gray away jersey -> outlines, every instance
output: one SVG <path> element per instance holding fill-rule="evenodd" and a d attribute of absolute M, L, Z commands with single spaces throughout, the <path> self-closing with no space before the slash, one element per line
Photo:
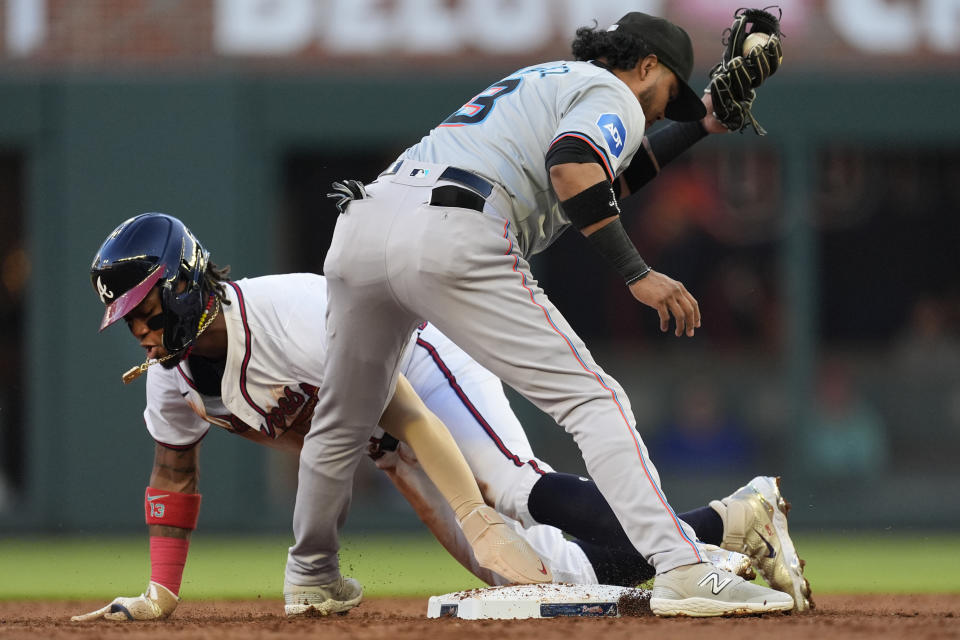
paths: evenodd
<path fill-rule="evenodd" d="M 588 143 L 600 156 L 608 178 L 612 181 L 627 167 L 641 143 L 645 128 L 645 117 L 637 99 L 625 84 L 610 72 L 587 62 L 564 62 L 560 61 L 524 68 L 488 87 L 435 128 L 417 144 L 407 149 L 401 157 L 426 162 L 451 165 L 472 171 L 502 186 L 511 197 L 512 211 L 500 212 L 509 218 L 524 256 L 528 257 L 546 249 L 570 223 L 560 210 L 545 167 L 545 155 L 553 143 L 570 135 Z"/>

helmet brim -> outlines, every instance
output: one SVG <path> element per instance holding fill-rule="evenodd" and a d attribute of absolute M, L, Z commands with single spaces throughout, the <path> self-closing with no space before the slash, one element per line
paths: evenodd
<path fill-rule="evenodd" d="M 107 305 L 98 331 L 102 331 L 123 317 L 141 303 L 164 274 L 165 268 L 161 263 L 141 282 Z"/>

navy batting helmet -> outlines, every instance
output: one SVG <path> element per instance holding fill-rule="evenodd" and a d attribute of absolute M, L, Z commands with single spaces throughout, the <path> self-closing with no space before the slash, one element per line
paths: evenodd
<path fill-rule="evenodd" d="M 210 255 L 185 225 L 175 217 L 160 213 L 144 213 L 121 223 L 103 242 L 91 266 L 91 281 L 96 292 L 106 308 L 100 327 L 100 331 L 123 317 L 138 305 L 156 285 L 160 288 L 163 317 L 163 346 L 171 354 L 187 348 L 197 336 L 199 321 L 205 306 L 204 275 Z"/>

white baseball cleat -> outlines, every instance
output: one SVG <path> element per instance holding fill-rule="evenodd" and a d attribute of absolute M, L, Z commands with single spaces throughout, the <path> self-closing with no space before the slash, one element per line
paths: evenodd
<path fill-rule="evenodd" d="M 723 548 L 744 553 L 749 556 L 762 577 L 773 588 L 791 595 L 794 599 L 797 611 L 806 611 L 814 607 L 809 583 L 803 574 L 804 562 L 799 557 L 788 532 L 787 516 L 790 506 L 780 494 L 780 477 L 758 476 L 726 498 L 710 502 L 710 506 L 720 515 L 724 526 Z"/>
<path fill-rule="evenodd" d="M 794 605 L 792 597 L 788 594 L 749 582 L 732 573 L 721 571 L 708 562 L 679 567 L 659 575 L 655 578 L 649 606 L 655 615 L 666 617 L 682 616 L 695 617 L 737 616 L 790 611 Z"/>
<path fill-rule="evenodd" d="M 358 605 L 363 600 L 363 590 L 361 584 L 355 579 L 342 577 L 330 584 L 321 586 L 310 586 L 285 583 L 284 588 L 285 613 L 287 617 L 313 617 L 326 616 L 332 613 L 344 614 L 350 609 Z"/>
<path fill-rule="evenodd" d="M 751 581 L 756 578 L 756 573 L 752 565 L 751 559 L 744 554 L 736 551 L 723 549 L 717 546 L 708 544 L 700 543 L 701 550 L 706 560 L 718 569 L 732 573 L 746 580 Z"/>

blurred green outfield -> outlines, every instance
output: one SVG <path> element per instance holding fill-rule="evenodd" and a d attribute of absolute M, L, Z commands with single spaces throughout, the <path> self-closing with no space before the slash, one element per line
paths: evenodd
<path fill-rule="evenodd" d="M 801 533 L 793 537 L 807 563 L 807 574 L 816 593 L 960 593 L 960 536 L 947 534 Z M 0 539 L 0 599 L 110 599 L 119 595 L 135 595 L 143 590 L 149 571 L 146 535 L 120 538 L 27 537 Z M 354 535 L 345 539 L 341 553 L 343 572 L 361 579 L 369 597 L 433 595 L 482 585 L 444 552 L 432 538 L 421 535 L 388 536 L 380 535 Z M 197 533 L 192 543 L 181 594 L 188 599 L 234 599 L 279 598 L 282 592 L 282 577 L 289 537 L 224 537 Z"/>

